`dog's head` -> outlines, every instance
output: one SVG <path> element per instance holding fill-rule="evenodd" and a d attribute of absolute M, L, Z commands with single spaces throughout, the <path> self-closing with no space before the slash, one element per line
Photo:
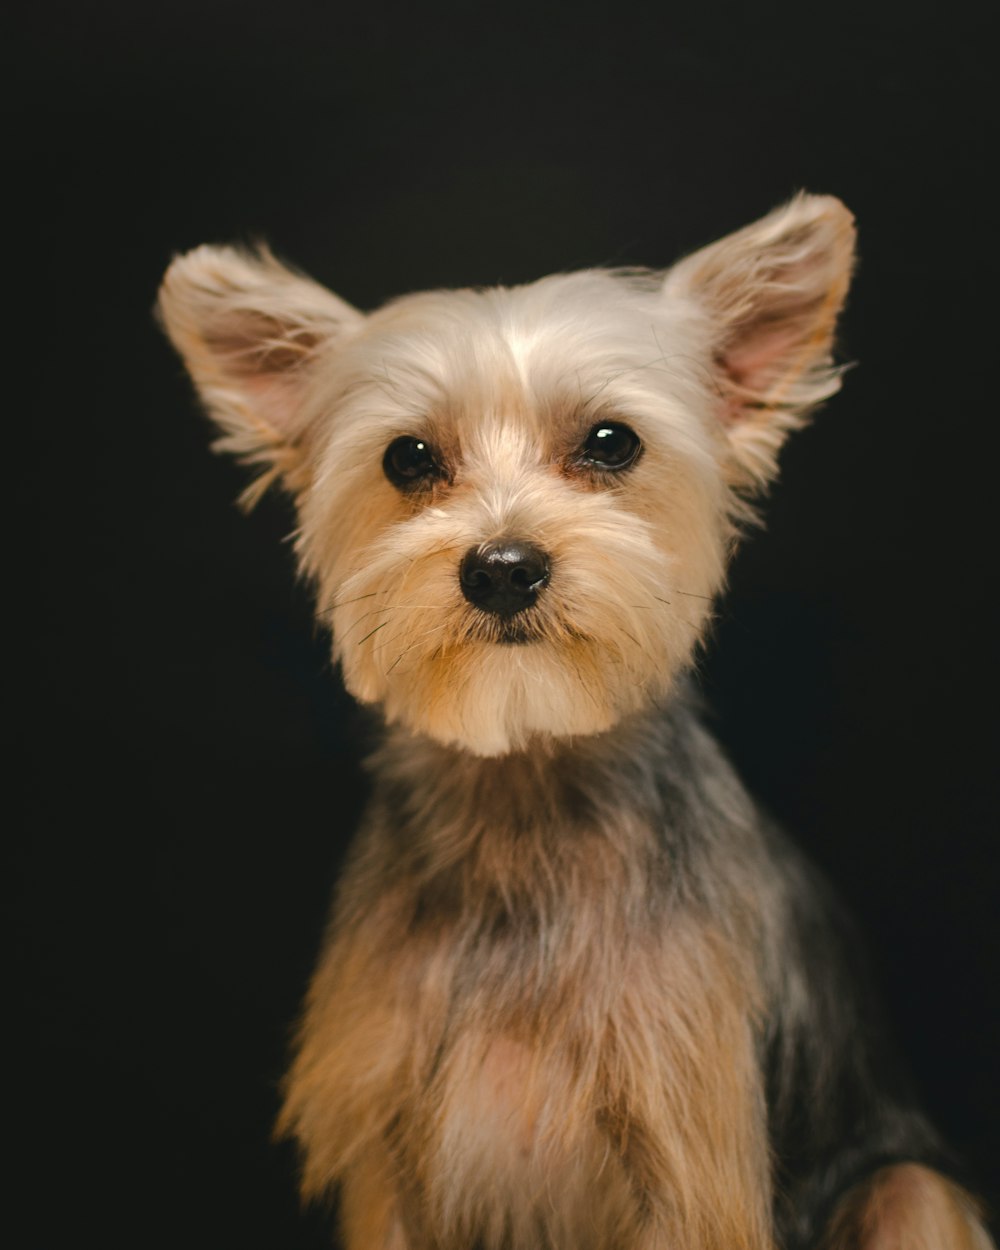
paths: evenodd
<path fill-rule="evenodd" d="M 599 732 L 662 695 L 692 656 L 719 587 L 742 498 L 771 479 L 786 432 L 839 386 L 830 346 L 852 266 L 853 220 L 835 198 L 802 196 L 759 222 L 683 260 L 664 274 L 594 270 L 550 277 L 525 287 L 424 293 L 401 299 L 368 316 L 262 253 L 203 247 L 175 260 L 164 279 L 159 306 L 164 324 L 223 434 L 219 446 L 265 468 L 247 498 L 278 477 L 297 499 L 299 558 L 317 586 L 320 618 L 330 625 L 347 686 L 361 701 L 380 704 L 388 720 L 481 754 L 502 754 L 538 739 Z"/>

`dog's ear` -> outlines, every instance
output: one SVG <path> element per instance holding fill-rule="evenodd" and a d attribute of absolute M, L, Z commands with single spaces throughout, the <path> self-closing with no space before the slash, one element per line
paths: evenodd
<path fill-rule="evenodd" d="M 809 410 L 838 390 L 841 370 L 832 365 L 832 346 L 837 317 L 846 296 L 853 265 L 855 234 L 852 215 L 837 198 L 802 194 L 759 221 L 681 260 L 666 275 L 664 293 L 694 300 L 709 317 L 722 402 L 722 417 L 733 454 L 729 469 L 734 485 L 761 486 L 774 476 L 777 452 L 789 430 L 800 424 Z"/>
<path fill-rule="evenodd" d="M 159 293 L 157 312 L 170 339 L 181 355 L 205 405 L 224 432 L 215 446 L 266 469 L 241 497 L 249 507 L 278 476 L 294 491 L 303 483 L 302 441 L 306 431 L 301 404 L 316 362 L 365 321 L 363 315 L 322 286 L 284 267 L 264 247 L 254 252 L 206 245 L 176 258 L 167 271 Z"/>

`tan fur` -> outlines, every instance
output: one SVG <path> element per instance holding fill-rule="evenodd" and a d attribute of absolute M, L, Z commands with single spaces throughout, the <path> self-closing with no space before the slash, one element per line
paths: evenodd
<path fill-rule="evenodd" d="M 396 1196 L 397 1186 L 393 1164 L 388 1152 L 384 1148 L 374 1149 L 353 1164 L 344 1174 L 341 1194 L 340 1215 L 345 1244 L 350 1247 L 371 1247 L 380 1250 L 407 1250 L 411 1243 L 404 1229 Z"/>
<path fill-rule="evenodd" d="M 958 1186 L 923 1166 L 905 1164 L 884 1169 L 854 1189 L 842 1202 L 822 1250 L 991 1250 L 992 1243 L 981 1222 L 975 1201 Z"/>
<path fill-rule="evenodd" d="M 238 455 L 245 463 L 263 466 L 267 470 L 244 492 L 243 501 L 250 507 L 274 480 L 281 478 L 293 491 L 304 488 L 309 472 L 308 434 L 301 422 L 305 380 L 317 358 L 361 323 L 361 314 L 321 286 L 281 265 L 265 248 L 252 257 L 232 248 L 214 248 L 205 246 L 176 259 L 163 280 L 157 309 L 167 332 L 224 433 L 215 448 Z"/>
<path fill-rule="evenodd" d="M 414 900 L 395 893 L 335 936 L 313 983 L 300 1053 L 290 1077 L 282 1126 L 306 1144 L 306 1192 L 321 1193 L 339 1176 L 353 1177 L 384 1140 L 393 1141 L 401 1172 L 418 1178 L 413 1204 L 431 1209 L 441 1246 L 464 1247 L 475 1229 L 489 1246 L 539 1244 L 539 1227 L 548 1219 L 553 1244 L 581 1246 L 683 1245 L 693 1250 L 769 1248 L 766 1128 L 752 1033 L 753 983 L 742 960 L 709 932 L 671 930 L 669 944 L 648 935 L 641 946 L 627 934 L 608 933 L 608 917 L 584 914 L 576 920 L 556 981 L 537 1004 L 503 1000 L 501 967 L 493 1001 L 453 1014 L 462 968 L 453 959 L 460 926 L 431 914 L 424 927 L 413 924 Z"/>
<path fill-rule="evenodd" d="M 667 290 L 679 293 L 697 290 L 712 312 L 716 333 L 715 353 L 722 366 L 721 385 L 726 401 L 725 412 L 735 457 L 728 467 L 734 485 L 759 485 L 770 480 L 776 471 L 776 455 L 788 432 L 800 424 L 802 414 L 839 388 L 839 371 L 831 366 L 831 352 L 837 318 L 846 296 L 852 269 L 854 241 L 853 221 L 833 197 L 801 197 L 771 215 L 682 260 L 668 275 Z"/>
<path fill-rule="evenodd" d="M 373 761 L 377 790 L 339 893 L 330 934 L 309 992 L 279 1128 L 300 1143 L 306 1196 L 340 1190 L 345 1243 L 356 1250 L 774 1250 L 771 1173 L 760 1050 L 769 995 L 782 980 L 778 930 L 762 899 L 780 890 L 745 867 L 758 850 L 739 791 L 716 778 L 709 808 L 727 830 L 727 849 L 693 890 L 664 856 L 663 810 L 650 750 L 651 715 L 686 669 L 706 631 L 739 523 L 750 515 L 744 493 L 771 480 L 783 437 L 840 384 L 830 347 L 852 266 L 853 221 L 836 199 L 804 196 L 661 274 L 593 271 L 552 277 L 522 288 L 410 295 L 366 316 L 263 253 L 201 248 L 172 264 L 159 298 L 163 322 L 224 434 L 221 446 L 265 470 L 249 498 L 278 477 L 297 501 L 296 549 L 350 692 L 379 708 L 391 730 Z M 902 1172 L 846 1210 L 835 1250 L 945 1250 L 943 1238 L 905 1241 L 921 1213 L 962 1228 L 958 1191 Z M 458 572 L 463 556 L 498 540 L 532 543 L 549 561 L 544 590 L 519 618 L 530 639 L 505 646 L 497 619 L 465 594 Z M 581 452 L 591 430 L 612 421 L 634 428 L 643 451 L 624 475 L 599 471 Z M 401 437 L 430 445 L 437 471 L 412 491 L 384 471 L 383 454 Z M 981 1250 L 972 1232 L 954 1250 Z"/>
<path fill-rule="evenodd" d="M 164 323 L 226 435 L 221 446 L 282 476 L 300 503 L 297 551 L 316 588 L 347 686 L 360 700 L 379 704 L 388 719 L 482 754 L 502 754 L 542 738 L 598 733 L 665 694 L 706 630 L 709 600 L 720 587 L 736 518 L 747 513 L 731 485 L 761 483 L 773 474 L 775 450 L 801 414 L 837 389 L 829 344 L 850 271 L 851 218 L 838 200 L 802 196 L 781 211 L 676 265 L 665 277 L 590 272 L 559 276 L 512 290 L 429 293 L 401 299 L 367 317 L 271 258 L 203 247 L 173 263 L 159 303 Z M 498 648 L 460 597 L 454 573 L 456 552 L 512 533 L 546 544 L 559 570 L 536 621 L 544 639 L 514 656 Z M 646 447 L 627 497 L 571 470 L 573 451 L 595 421 L 617 416 L 636 426 Z M 403 498 L 382 477 L 380 455 L 392 437 L 415 432 L 432 440 L 452 467 L 451 480 L 427 497 Z"/>

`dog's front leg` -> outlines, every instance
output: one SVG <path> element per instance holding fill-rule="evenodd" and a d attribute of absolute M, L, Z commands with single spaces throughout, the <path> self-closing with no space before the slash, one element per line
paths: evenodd
<path fill-rule="evenodd" d="M 768 1207 L 769 1193 L 748 1177 L 747 1160 L 731 1156 L 721 1159 L 715 1176 L 706 1176 L 703 1170 L 704 1161 L 692 1160 L 692 1174 L 688 1177 L 676 1173 L 657 1187 L 637 1182 L 630 1151 L 623 1160 L 632 1192 L 630 1207 L 630 1234 L 625 1242 L 631 1250 L 746 1250 L 776 1250 Z M 706 1182 L 707 1193 L 698 1192 L 699 1182 Z M 692 1187 L 685 1191 L 685 1181 Z"/>
<path fill-rule="evenodd" d="M 612 1156 L 618 1159 L 630 1193 L 630 1250 L 774 1250 L 771 1184 L 764 1098 L 746 988 L 733 976 L 733 955 L 707 931 L 677 916 L 671 929 L 670 949 L 661 952 L 649 974 L 657 976 L 657 993 L 640 993 L 645 981 L 634 968 L 634 983 L 625 987 L 615 1022 L 616 1043 L 603 1058 L 608 1079 L 598 1123 Z"/>
<path fill-rule="evenodd" d="M 851 1190 L 840 1203 L 821 1243 L 821 1250 L 993 1250 L 993 1244 L 981 1221 L 975 1201 L 954 1182 L 925 1166 L 909 1163 L 883 1168 Z"/>
<path fill-rule="evenodd" d="M 418 1250 L 405 1230 L 401 1200 L 394 1178 L 389 1152 L 372 1148 L 348 1172 L 342 1181 L 340 1214 L 342 1238 L 345 1250 Z"/>

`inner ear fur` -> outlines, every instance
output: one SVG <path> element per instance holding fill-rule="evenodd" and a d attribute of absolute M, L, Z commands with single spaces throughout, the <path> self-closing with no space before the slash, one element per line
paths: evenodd
<path fill-rule="evenodd" d="M 363 315 L 324 287 L 282 265 L 264 246 L 251 250 L 204 245 L 176 258 L 167 270 L 158 297 L 157 312 L 170 339 L 182 357 L 205 406 L 224 432 L 214 447 L 237 455 L 242 461 L 263 466 L 264 471 L 241 497 L 247 506 L 253 505 L 271 482 L 280 477 L 293 492 L 302 484 L 303 393 L 317 359 L 363 323 Z"/>
<path fill-rule="evenodd" d="M 790 430 L 800 425 L 810 409 L 839 390 L 841 370 L 832 364 L 832 351 L 837 319 L 847 294 L 854 262 L 855 232 L 852 213 L 835 197 L 802 194 L 762 219 L 683 259 L 666 274 L 664 293 L 694 300 L 708 317 L 715 338 L 714 355 L 722 401 L 720 414 L 731 451 L 729 469 L 734 486 L 759 487 L 775 476 L 777 452 Z"/>

